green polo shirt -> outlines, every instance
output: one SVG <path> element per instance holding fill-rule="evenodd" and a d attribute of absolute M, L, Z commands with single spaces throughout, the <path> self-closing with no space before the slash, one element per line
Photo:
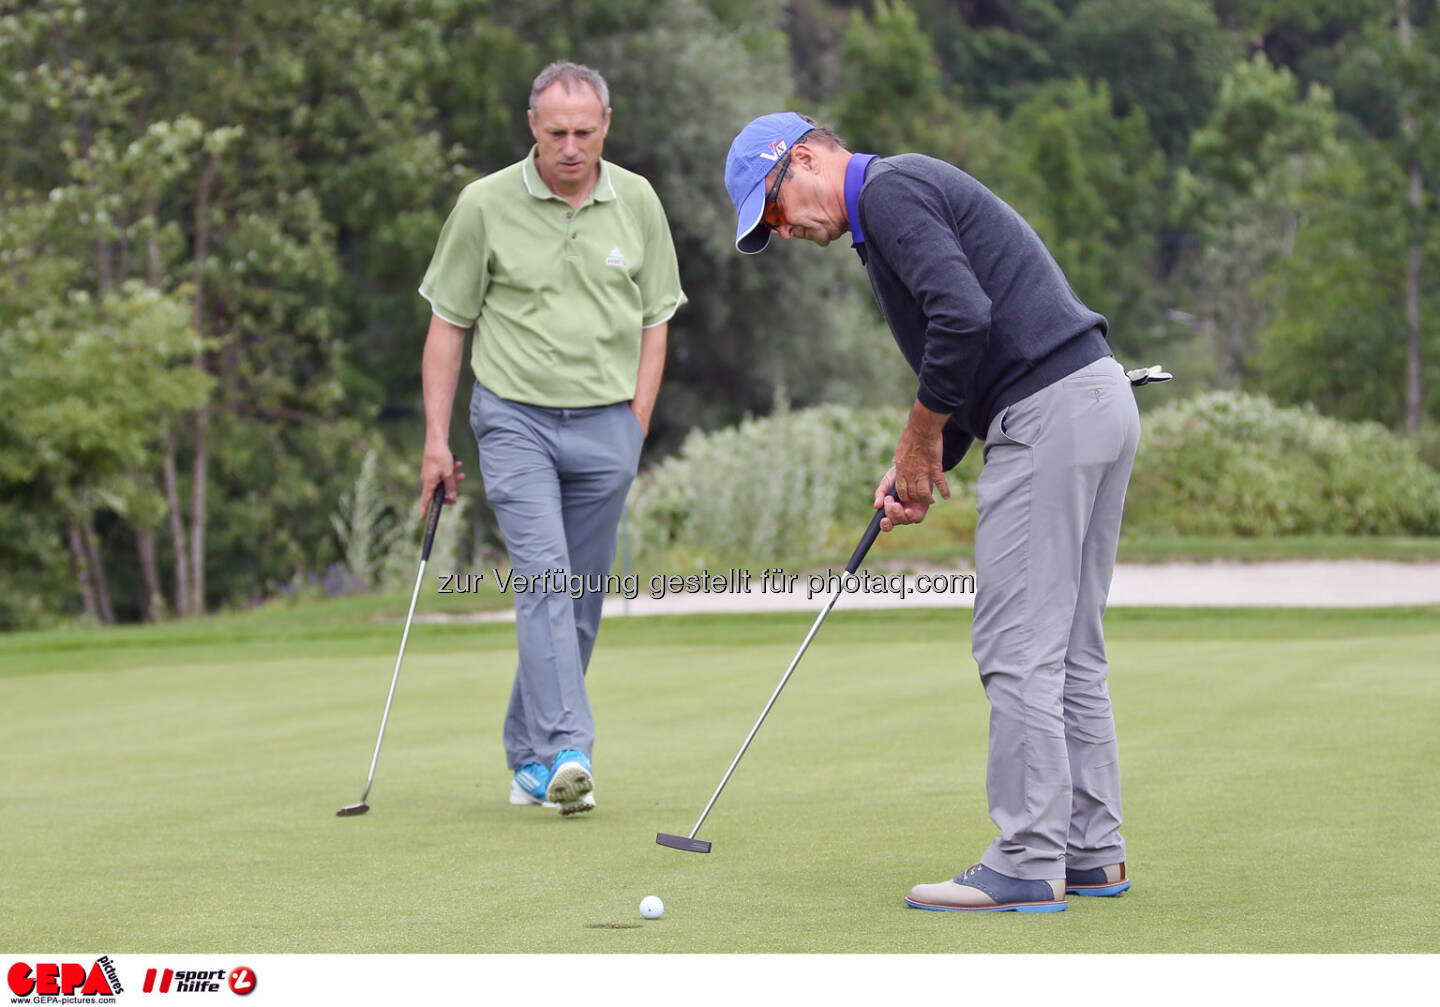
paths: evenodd
<path fill-rule="evenodd" d="M 554 408 L 578 408 L 627 401 L 635 395 L 642 329 L 666 322 L 687 299 L 681 288 L 675 251 L 662 204 L 645 178 L 603 160 L 595 191 L 577 211 L 548 188 L 536 170 L 533 148 L 524 160 L 466 185 L 445 224 L 420 289 L 438 317 L 462 328 L 476 327 L 471 363 L 478 381 L 503 399 Z"/>

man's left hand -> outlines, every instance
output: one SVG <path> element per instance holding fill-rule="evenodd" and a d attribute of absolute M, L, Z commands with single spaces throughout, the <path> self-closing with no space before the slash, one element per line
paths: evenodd
<path fill-rule="evenodd" d="M 632 399 L 628 405 L 640 426 L 642 430 L 642 435 L 648 437 L 648 432 L 650 424 L 650 414 L 648 410 L 643 412 L 637 401 Z"/>

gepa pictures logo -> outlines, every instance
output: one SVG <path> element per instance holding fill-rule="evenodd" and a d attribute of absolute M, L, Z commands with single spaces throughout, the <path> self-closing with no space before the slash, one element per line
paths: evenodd
<path fill-rule="evenodd" d="M 113 997 L 123 991 L 114 963 L 108 956 L 102 956 L 87 967 L 79 963 L 15 962 L 7 971 L 8 987 L 16 997 L 99 996 Z"/>

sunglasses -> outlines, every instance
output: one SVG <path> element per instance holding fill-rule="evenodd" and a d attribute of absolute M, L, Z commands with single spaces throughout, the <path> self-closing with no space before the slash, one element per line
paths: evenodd
<path fill-rule="evenodd" d="M 780 163 L 780 169 L 775 182 L 766 195 L 761 221 L 772 230 L 776 230 L 786 222 L 779 204 L 779 191 L 789 169 L 791 155 L 787 151 Z"/>

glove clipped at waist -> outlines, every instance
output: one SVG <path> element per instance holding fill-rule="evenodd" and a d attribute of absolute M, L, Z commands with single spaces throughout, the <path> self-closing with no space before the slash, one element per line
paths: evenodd
<path fill-rule="evenodd" d="M 1133 387 L 1162 382 L 1171 380 L 1174 376 L 1164 370 L 1162 366 L 1157 364 L 1149 367 L 1132 369 L 1125 373 Z"/>

